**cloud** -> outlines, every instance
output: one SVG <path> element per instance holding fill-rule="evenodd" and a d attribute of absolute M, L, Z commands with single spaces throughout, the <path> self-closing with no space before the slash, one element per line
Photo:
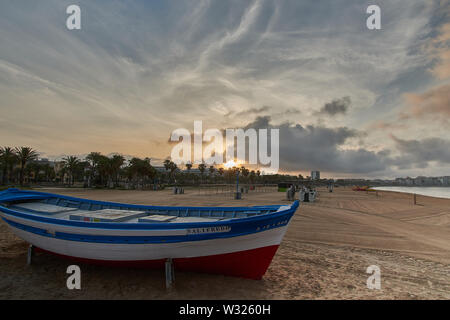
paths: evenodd
<path fill-rule="evenodd" d="M 450 84 L 431 89 L 422 94 L 410 93 L 404 95 L 407 105 L 400 114 L 400 119 L 406 119 L 413 118 L 417 119 L 428 118 L 448 123 L 450 116 Z"/>
<path fill-rule="evenodd" d="M 332 102 L 328 103 L 327 102 L 319 112 L 319 114 L 323 114 L 333 116 L 339 114 L 346 114 L 351 104 L 351 100 L 349 96 L 334 100 Z"/>
<path fill-rule="evenodd" d="M 402 95 L 405 105 L 399 110 L 397 120 L 393 123 L 386 121 L 377 121 L 371 126 L 374 128 L 389 128 L 400 127 L 407 128 L 406 121 L 411 119 L 420 121 L 427 120 L 433 122 L 439 122 L 449 126 L 450 110 L 450 85 L 444 81 L 438 81 L 436 84 L 428 85 L 428 90 L 422 93 L 408 92 Z M 428 58 L 432 60 L 432 64 L 423 63 L 428 66 L 426 70 L 430 71 L 433 76 L 439 80 L 445 80 L 450 78 L 450 23 L 441 23 L 450 19 L 450 0 L 442 0 L 433 2 L 435 4 L 434 9 L 436 13 L 434 19 L 439 21 L 433 25 L 432 30 L 422 43 L 421 50 L 427 54 Z M 398 123 L 403 121 L 403 125 Z"/>
<path fill-rule="evenodd" d="M 268 111 L 271 109 L 269 106 L 264 106 L 260 108 L 252 108 L 245 110 L 239 112 L 235 114 L 236 117 L 252 115 L 252 114 L 256 115 L 267 112 Z"/>
<path fill-rule="evenodd" d="M 437 36 L 430 40 L 426 47 L 427 52 L 435 59 L 435 63 L 433 65 L 430 69 L 433 75 L 440 79 L 446 79 L 450 78 L 450 23 L 447 22 L 439 26 L 437 32 Z M 441 16 L 444 21 L 450 19 L 450 0 L 440 0 L 438 3 L 438 9 Z"/>
<path fill-rule="evenodd" d="M 260 108 L 251 108 L 243 110 L 235 113 L 231 112 L 226 115 L 226 116 L 236 118 L 242 118 L 244 119 L 250 116 L 257 116 L 255 117 L 261 116 L 264 114 L 270 115 L 272 119 L 275 118 L 280 118 L 289 117 L 295 115 L 301 114 L 300 110 L 296 108 L 288 108 L 284 110 L 275 112 L 271 110 L 278 109 L 268 106 L 263 106 Z"/>
<path fill-rule="evenodd" d="M 401 156 L 395 159 L 394 163 L 400 166 L 407 164 L 418 167 L 426 168 L 430 162 L 435 162 L 447 165 L 450 164 L 450 140 L 446 140 L 439 138 L 428 138 L 421 140 L 404 140 L 392 135 L 392 139 L 395 141 L 397 149 L 401 152 Z"/>
<path fill-rule="evenodd" d="M 389 130 L 389 131 L 401 129 L 406 129 L 409 127 L 404 124 L 401 123 L 396 119 L 393 121 L 377 120 L 370 124 L 368 127 L 369 130 L 379 130 L 384 131 Z"/>
<path fill-rule="evenodd" d="M 302 171 L 319 170 L 328 172 L 351 173 L 362 173 L 366 174 L 383 171 L 387 168 L 386 163 L 389 151 L 373 152 L 363 148 L 351 149 L 345 149 L 345 144 L 351 139 L 360 138 L 366 134 L 356 130 L 344 127 L 332 128 L 311 125 L 305 126 L 298 124 L 285 123 L 278 126 L 271 125 L 271 118 L 268 116 L 265 117 L 259 117 L 253 122 L 248 124 L 245 128 L 253 128 L 257 129 L 266 128 L 278 128 L 280 136 L 279 144 L 280 160 L 280 166 L 283 170 L 290 171 Z"/>
<path fill-rule="evenodd" d="M 283 170 L 295 172 L 317 170 L 342 174 L 362 174 L 367 176 L 391 174 L 395 169 L 404 170 L 414 168 L 424 169 L 429 167 L 431 162 L 446 166 L 450 165 L 450 140 L 438 138 L 427 138 L 420 140 L 403 140 L 391 135 L 395 143 L 395 147 L 391 150 L 385 148 L 379 151 L 370 150 L 362 147 L 348 148 L 348 144 L 351 139 L 361 139 L 367 133 L 345 127 L 330 128 L 322 126 L 315 126 L 311 125 L 303 126 L 299 124 L 285 123 L 278 126 L 272 125 L 270 116 L 259 117 L 253 122 L 248 124 L 245 128 L 278 128 L 280 136 L 279 146 L 280 158 L 280 166 Z"/>

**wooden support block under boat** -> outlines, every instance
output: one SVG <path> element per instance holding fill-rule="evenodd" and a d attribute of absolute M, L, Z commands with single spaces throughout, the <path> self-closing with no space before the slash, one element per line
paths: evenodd
<path fill-rule="evenodd" d="M 168 258 L 165 263 L 165 269 L 166 285 L 166 289 L 171 289 L 172 287 L 173 282 L 175 281 L 175 277 L 174 266 L 173 262 L 171 258 Z"/>

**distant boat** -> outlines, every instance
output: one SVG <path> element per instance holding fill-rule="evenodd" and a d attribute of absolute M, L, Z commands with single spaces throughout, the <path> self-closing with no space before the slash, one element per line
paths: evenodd
<path fill-rule="evenodd" d="M 354 191 L 374 191 L 370 186 L 366 186 L 360 187 L 361 186 L 356 186 L 351 189 Z"/>
<path fill-rule="evenodd" d="M 298 200 L 289 205 L 276 205 L 245 207 L 172 207 L 135 205 L 88 200 L 48 193 L 10 189 L 0 192 L 0 215 L 16 235 L 40 250 L 49 252 L 81 262 L 123 266 L 137 266 L 163 268 L 166 259 L 172 259 L 175 269 L 213 273 L 256 279 L 261 279 L 269 266 L 284 236 L 289 222 L 299 205 Z"/>

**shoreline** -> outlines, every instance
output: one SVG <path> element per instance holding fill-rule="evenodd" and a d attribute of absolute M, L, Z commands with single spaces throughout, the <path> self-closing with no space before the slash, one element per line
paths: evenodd
<path fill-rule="evenodd" d="M 388 186 L 384 187 L 376 187 L 370 188 L 376 191 L 393 192 L 408 194 L 414 194 L 428 197 L 432 198 L 445 199 L 450 199 L 450 187 L 440 186 L 428 186 L 424 187 L 408 186 Z M 439 191 L 446 190 L 441 194 L 432 194 L 434 190 Z M 426 193 L 430 190 L 431 192 Z"/>

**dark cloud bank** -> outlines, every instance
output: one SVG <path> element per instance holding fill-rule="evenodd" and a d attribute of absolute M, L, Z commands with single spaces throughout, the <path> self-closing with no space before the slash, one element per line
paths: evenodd
<path fill-rule="evenodd" d="M 399 169 L 407 169 L 415 167 L 418 168 L 424 168 L 428 167 L 428 163 L 432 161 L 445 164 L 450 164 L 450 140 L 446 140 L 439 138 L 429 138 L 421 140 L 402 140 L 392 135 L 392 139 L 396 142 L 396 146 L 403 155 L 393 160 L 393 163 L 398 166 Z"/>
<path fill-rule="evenodd" d="M 411 140 L 403 140 L 393 137 L 400 156 L 393 156 L 391 150 L 384 150 L 376 152 L 362 148 L 347 150 L 341 148 L 350 139 L 363 137 L 366 133 L 345 127 L 329 128 L 322 126 L 303 126 L 299 124 L 284 123 L 278 126 L 271 125 L 271 116 L 264 116 L 256 119 L 245 127 L 258 129 L 267 128 L 278 128 L 280 133 L 280 169 L 288 171 L 307 171 L 315 169 L 327 172 L 374 175 L 387 172 L 396 167 L 400 169 L 421 168 L 427 167 L 431 161 L 450 164 L 450 141 L 437 138 L 425 139 L 421 141 Z"/>
<path fill-rule="evenodd" d="M 319 114 L 328 115 L 333 116 L 339 114 L 346 114 L 351 104 L 351 100 L 350 97 L 342 97 L 344 98 L 334 100 L 330 103 L 326 103 L 323 107 L 319 112 Z"/>

